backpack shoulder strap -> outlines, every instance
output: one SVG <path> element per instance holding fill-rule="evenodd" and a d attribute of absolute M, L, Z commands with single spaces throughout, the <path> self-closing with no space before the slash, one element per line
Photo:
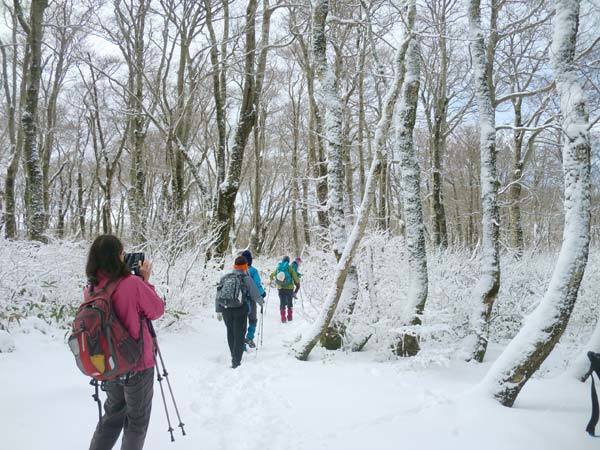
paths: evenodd
<path fill-rule="evenodd" d="M 242 291 L 243 291 L 245 295 L 246 293 L 245 277 L 246 277 L 250 276 L 247 274 L 242 273 L 238 275 L 238 277 Z"/>

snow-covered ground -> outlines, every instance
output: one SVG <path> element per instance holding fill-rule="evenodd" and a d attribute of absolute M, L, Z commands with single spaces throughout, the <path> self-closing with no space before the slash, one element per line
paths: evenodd
<path fill-rule="evenodd" d="M 247 353 L 240 368 L 232 371 L 225 339 L 225 327 L 206 311 L 196 318 L 190 318 L 176 331 L 162 330 L 160 341 L 188 436 L 177 434 L 175 443 L 170 442 L 159 390 L 155 385 L 154 409 L 145 449 L 266 450 L 318 450 L 477 449 L 578 450 L 598 448 L 598 441 L 587 436 L 584 430 L 590 413 L 589 386 L 566 376 L 530 380 L 513 409 L 506 408 L 472 391 L 489 366 L 456 362 L 419 368 L 413 360 L 381 361 L 372 352 L 354 353 L 315 351 L 309 362 L 299 362 L 290 355 L 289 346 L 307 325 L 298 306 L 294 323 L 278 324 L 276 292 L 271 290 L 264 327 L 264 346 L 257 352 Z M 77 369 L 64 340 L 64 330 L 57 331 L 38 319 L 26 319 L 20 331 L 10 334 L 18 351 L 0 354 L 0 448 L 8 450 L 79 450 L 87 447 L 97 419 L 97 409 L 91 398 L 91 387 Z M 497 356 L 500 348 L 492 347 L 489 358 Z"/>

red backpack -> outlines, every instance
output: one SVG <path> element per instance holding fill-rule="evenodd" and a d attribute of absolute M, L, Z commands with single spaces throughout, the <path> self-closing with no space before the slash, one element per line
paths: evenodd
<path fill-rule="evenodd" d="M 84 302 L 80 305 L 72 325 L 72 333 L 68 339 L 69 346 L 74 355 L 78 367 L 86 375 L 100 381 L 109 381 L 126 374 L 133 370 L 140 360 L 143 352 L 143 340 L 141 330 L 139 339 L 135 340 L 115 314 L 112 304 L 111 296 L 118 284 L 118 281 L 107 284 L 104 288 L 96 290 L 90 284 L 84 294 Z"/>

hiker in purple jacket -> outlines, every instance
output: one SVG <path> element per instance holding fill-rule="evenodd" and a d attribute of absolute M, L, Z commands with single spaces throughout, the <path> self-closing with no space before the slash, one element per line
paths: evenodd
<path fill-rule="evenodd" d="M 108 283 L 117 283 L 112 296 L 112 302 L 115 313 L 134 339 L 139 339 L 141 331 L 143 342 L 143 355 L 137 367 L 131 372 L 120 379 L 103 383 L 103 389 L 108 396 L 104 406 L 105 413 L 97 426 L 90 445 L 90 450 L 111 450 L 123 429 L 123 436 L 121 450 L 142 450 L 150 418 L 153 393 L 154 369 L 154 347 L 147 320 L 156 320 L 164 314 L 164 304 L 149 281 L 152 271 L 152 264 L 147 260 L 140 265 L 140 277 L 131 274 L 124 261 L 123 245 L 117 237 L 110 235 L 100 235 L 93 243 L 89 252 L 86 268 L 86 274 L 90 284 L 96 289 L 104 287 Z"/>

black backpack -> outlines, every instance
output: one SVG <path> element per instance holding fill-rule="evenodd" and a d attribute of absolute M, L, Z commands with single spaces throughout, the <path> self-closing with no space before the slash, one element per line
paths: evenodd
<path fill-rule="evenodd" d="M 216 297 L 217 303 L 225 309 L 242 307 L 245 301 L 245 288 L 243 279 L 244 275 L 236 272 L 230 272 L 222 277 L 217 286 L 217 295 Z"/>
<path fill-rule="evenodd" d="M 591 389 L 592 411 L 592 415 L 588 424 L 586 430 L 591 436 L 595 436 L 595 428 L 598 422 L 600 416 L 600 412 L 597 394 L 594 379 L 594 371 L 600 379 L 600 353 L 595 353 L 590 351 L 586 354 L 590 360 L 590 368 L 584 378 L 584 381 L 589 375 L 592 380 Z"/>

